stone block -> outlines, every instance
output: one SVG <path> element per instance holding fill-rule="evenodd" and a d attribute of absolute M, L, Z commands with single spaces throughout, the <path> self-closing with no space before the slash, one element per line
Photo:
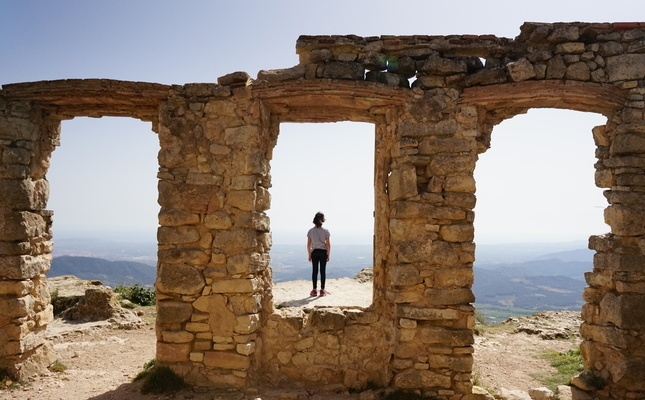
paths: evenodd
<path fill-rule="evenodd" d="M 203 363 L 208 368 L 232 369 L 241 370 L 247 370 L 250 366 L 250 359 L 248 356 L 234 353 L 218 351 L 208 351 L 204 353 L 204 358 Z"/>
<path fill-rule="evenodd" d="M 178 324 L 190 320 L 191 316 L 193 312 L 193 308 L 190 303 L 175 301 L 157 301 L 157 318 L 156 320 L 158 324 Z"/>
<path fill-rule="evenodd" d="M 242 253 L 242 252 L 255 251 L 258 244 L 258 238 L 256 232 L 254 231 L 242 229 L 232 229 L 228 230 L 224 230 L 215 232 L 213 240 L 213 248 L 229 254 Z"/>
<path fill-rule="evenodd" d="M 167 363 L 168 364 L 185 362 L 189 361 L 189 355 L 191 351 L 191 343 L 167 343 L 158 341 L 156 347 L 156 361 L 163 364 Z"/>
<path fill-rule="evenodd" d="M 324 65 L 323 74 L 323 78 L 340 79 L 363 81 L 364 77 L 365 71 L 363 64 L 355 62 L 330 61 Z"/>
<path fill-rule="evenodd" d="M 257 291 L 261 288 L 260 281 L 254 278 L 252 279 L 227 279 L 214 281 L 212 284 L 212 289 L 213 293 L 252 293 Z"/>
<path fill-rule="evenodd" d="M 157 280 L 155 286 L 160 292 L 170 293 L 191 295 L 200 294 L 205 285 L 205 281 L 200 271 L 193 267 L 185 265 L 176 265 L 160 264 Z"/>
<path fill-rule="evenodd" d="M 33 278 L 49 271 L 52 257 L 50 253 L 36 256 L 26 255 L 0 256 L 0 273 L 3 278 L 15 280 L 23 280 Z"/>
<path fill-rule="evenodd" d="M 34 213 L 22 211 L 24 212 L 11 212 L 0 215 L 0 241 L 14 242 L 15 241 L 24 241 L 36 236 L 44 235 L 47 229 L 46 223 L 41 215 Z"/>
<path fill-rule="evenodd" d="M 258 72 L 257 79 L 261 81 L 274 82 L 279 82 L 287 80 L 292 80 L 304 78 L 305 73 L 305 69 L 304 65 L 298 65 L 291 68 L 280 69 L 270 70 L 261 70 Z"/>
<path fill-rule="evenodd" d="M 393 169 L 388 179 L 388 193 L 390 200 L 398 200 L 417 196 L 418 194 L 416 169 L 412 164 L 406 164 L 394 169 Z"/>
<path fill-rule="evenodd" d="M 606 70 L 608 78 L 608 81 L 613 82 L 619 81 L 643 79 L 645 75 L 645 54 L 625 54 L 621 55 L 606 57 Z"/>
<path fill-rule="evenodd" d="M 161 333 L 163 342 L 172 343 L 188 343 L 193 341 L 195 336 L 191 332 L 183 331 L 162 331 Z"/>
<path fill-rule="evenodd" d="M 256 331 L 260 326 L 260 321 L 259 314 L 246 314 L 248 315 L 236 316 L 236 325 L 234 329 L 234 333 L 246 335 L 250 334 Z"/>
<path fill-rule="evenodd" d="M 163 226 L 171 226 L 192 225 L 196 225 L 200 220 L 199 215 L 194 213 L 190 213 L 182 210 L 163 209 L 159 214 L 159 224 Z"/>
<path fill-rule="evenodd" d="M 19 211 L 33 211 L 45 209 L 49 196 L 49 182 L 45 179 L 33 181 L 25 179 L 15 180 L 0 179 L 0 208 Z"/>
<path fill-rule="evenodd" d="M 395 387 L 406 389 L 417 389 L 422 388 L 426 389 L 435 388 L 443 388 L 447 389 L 452 386 L 451 377 L 428 370 L 421 370 L 409 369 L 395 375 L 393 383 Z"/>
<path fill-rule="evenodd" d="M 617 204 L 608 206 L 604 211 L 605 222 L 612 227 L 612 233 L 625 236 L 634 236 L 645 235 L 645 209 Z"/>
<path fill-rule="evenodd" d="M 632 329 L 641 330 L 645 329 L 645 320 L 642 316 L 642 311 L 645 310 L 645 295 L 639 294 L 628 294 L 626 293 L 618 294 L 614 292 L 609 292 L 605 294 L 600 303 L 600 316 L 602 320 L 612 323 L 622 329 Z"/>
<path fill-rule="evenodd" d="M 460 318 L 460 313 L 458 310 L 450 308 L 433 308 L 429 307 L 425 308 L 420 308 L 408 306 L 404 306 L 399 309 L 398 316 L 414 320 L 456 320 Z"/>
<path fill-rule="evenodd" d="M 419 334 L 419 338 L 424 344 L 441 345 L 448 347 L 457 347 L 466 346 L 474 344 L 474 338 L 472 330 L 460 329 L 451 329 L 429 326 L 421 327 Z"/>
<path fill-rule="evenodd" d="M 335 331 L 342 330 L 345 326 L 345 317 L 343 313 L 340 309 L 332 308 L 314 308 L 311 312 L 311 327 L 321 332 Z"/>
<path fill-rule="evenodd" d="M 415 285 L 420 282 L 419 270 L 413 265 L 407 264 L 397 264 L 389 267 L 387 271 L 389 279 L 393 285 L 398 286 L 402 286 Z"/>
<path fill-rule="evenodd" d="M 519 82 L 534 78 L 536 76 L 533 66 L 526 58 L 522 58 L 517 61 L 506 64 L 509 74 L 511 78 L 514 82 Z"/>
<path fill-rule="evenodd" d="M 474 226 L 471 224 L 457 224 L 453 225 L 445 225 L 440 227 L 439 234 L 441 239 L 447 242 L 470 242 L 474 240 Z"/>
<path fill-rule="evenodd" d="M 458 74 L 465 74 L 467 71 L 467 66 L 464 60 L 458 59 L 453 59 L 436 56 L 428 56 L 424 62 L 417 66 L 419 70 L 432 75 L 442 75 L 444 76 Z"/>

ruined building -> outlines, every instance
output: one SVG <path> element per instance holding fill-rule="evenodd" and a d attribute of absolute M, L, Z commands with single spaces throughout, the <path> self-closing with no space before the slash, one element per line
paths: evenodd
<path fill-rule="evenodd" d="M 493 126 L 531 108 L 549 107 L 592 112 L 607 116 L 607 124 L 592 130 L 596 146 L 595 183 L 606 191 L 605 219 L 612 232 L 590 238 L 589 247 L 596 251 L 593 270 L 586 273 L 581 348 L 588 373 L 605 378 L 606 385 L 592 394 L 598 398 L 645 399 L 645 74 L 645 23 L 524 23 L 516 39 L 469 35 L 441 36 L 302 36 L 296 43 L 299 65 L 281 70 L 260 71 L 255 80 L 240 71 L 218 78 L 218 82 L 178 85 L 102 80 L 70 80 L 8 84 L 0 92 L 0 366 L 18 378 L 35 373 L 55 357 L 43 333 L 53 316 L 45 278 L 51 262 L 52 239 L 46 175 L 52 150 L 59 144 L 60 121 L 80 116 L 123 116 L 149 121 L 159 140 L 159 186 L 157 358 L 195 385 L 244 388 L 268 385 L 362 388 L 369 384 L 405 389 L 420 389 L 441 399 L 477 399 L 472 392 L 474 301 L 473 284 L 475 183 L 473 173 L 479 154 L 487 151 Z M 270 261 L 271 231 L 266 212 L 270 207 L 270 166 L 282 122 L 325 122 L 358 121 L 375 125 L 374 302 L 369 308 L 315 308 L 310 312 L 273 308 Z"/>

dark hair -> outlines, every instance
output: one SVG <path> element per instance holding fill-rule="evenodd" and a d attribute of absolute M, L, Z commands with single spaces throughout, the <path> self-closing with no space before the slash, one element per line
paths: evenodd
<path fill-rule="evenodd" d="M 323 222 L 325 221 L 325 218 L 323 213 L 321 212 L 317 212 L 314 217 L 313 222 L 316 227 L 321 227 Z"/>

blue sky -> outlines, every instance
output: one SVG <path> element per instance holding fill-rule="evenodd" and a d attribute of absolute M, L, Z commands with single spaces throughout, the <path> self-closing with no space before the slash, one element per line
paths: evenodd
<path fill-rule="evenodd" d="M 459 2 L 391 1 L 223 1 L 39 1 L 5 0 L 0 2 L 0 84 L 68 78 L 104 78 L 165 83 L 216 82 L 217 77 L 236 71 L 246 71 L 254 78 L 259 70 L 290 67 L 298 63 L 294 45 L 299 35 L 332 34 L 383 35 L 434 34 L 490 34 L 515 38 L 523 21 L 631 21 L 643 5 L 637 1 L 543 1 L 533 6 L 520 5 L 515 1 L 463 1 Z M 609 231 L 601 218 L 606 201 L 593 183 L 594 148 L 590 128 L 605 122 L 601 116 L 550 110 L 536 110 L 501 123 L 493 132 L 492 148 L 480 157 L 477 168 L 476 240 L 482 243 L 585 240 L 590 235 Z M 52 190 L 48 208 L 54 210 L 54 235 L 87 234 L 153 241 L 157 224 L 156 179 L 158 142 L 149 124 L 130 119 L 105 118 L 97 119 L 79 118 L 62 123 L 62 145 L 54 153 L 49 174 Z M 325 211 L 335 243 L 371 244 L 373 200 L 371 190 L 372 125 L 338 123 L 313 126 L 282 126 L 272 170 L 274 181 L 271 215 L 275 243 L 300 243 L 316 210 Z M 334 191 L 327 186 L 324 195 L 314 196 L 310 188 L 317 182 L 334 182 Z M 319 149 L 312 163 L 312 147 Z M 306 164 L 317 167 L 303 173 Z"/>

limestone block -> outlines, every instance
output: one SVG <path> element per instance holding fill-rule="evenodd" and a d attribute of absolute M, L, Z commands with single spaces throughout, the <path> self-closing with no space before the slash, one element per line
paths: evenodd
<path fill-rule="evenodd" d="M 204 353 L 204 358 L 203 362 L 206 367 L 209 368 L 234 369 L 245 370 L 250 367 L 250 357 L 243 355 L 234 353 L 218 351 L 208 351 Z"/>
<path fill-rule="evenodd" d="M 432 305 L 455 305 L 472 303 L 476 300 L 471 290 L 466 288 L 448 289 L 427 288 L 424 293 L 424 303 Z"/>
<path fill-rule="evenodd" d="M 606 71 L 609 82 L 642 79 L 645 77 L 645 54 L 622 54 L 624 55 L 610 56 L 605 58 L 606 62 Z"/>
<path fill-rule="evenodd" d="M 400 388 L 406 389 L 427 388 L 445 388 L 447 389 L 451 387 L 451 380 L 450 376 L 443 375 L 429 370 L 419 370 L 411 369 L 402 372 L 394 376 L 394 386 Z"/>
<path fill-rule="evenodd" d="M 294 365 L 299 368 L 310 368 L 313 363 L 314 353 L 298 353 L 294 355 L 293 356 L 291 360 Z"/>
<path fill-rule="evenodd" d="M 459 287 L 469 287 L 473 284 L 474 276 L 472 268 L 466 267 L 468 268 L 460 268 L 440 269 L 432 271 L 432 275 L 428 278 L 429 280 L 425 286 L 438 288 Z"/>
<path fill-rule="evenodd" d="M 645 209 L 644 209 L 617 204 L 608 206 L 604 211 L 605 222 L 612 227 L 612 233 L 617 235 L 632 236 L 636 236 L 645 234 Z"/>
<path fill-rule="evenodd" d="M 189 357 L 190 361 L 199 363 L 203 362 L 204 354 L 201 352 L 191 352 L 189 355 Z"/>
<path fill-rule="evenodd" d="M 463 80 L 464 86 L 469 87 L 471 86 L 488 85 L 506 83 L 507 79 L 506 71 L 502 68 L 487 68 L 475 72 L 475 73 L 467 75 Z"/>
<path fill-rule="evenodd" d="M 432 160 L 428 166 L 427 173 L 429 176 L 436 175 L 446 175 L 466 172 L 470 173 L 474 171 L 476 158 L 475 156 L 465 155 L 437 155 Z"/>
<path fill-rule="evenodd" d="M 224 336 L 228 337 L 233 335 L 233 331 L 237 323 L 235 315 L 229 309 L 227 305 L 227 300 L 226 296 L 215 294 L 206 296 L 202 296 L 193 303 L 193 307 L 197 310 L 208 313 L 208 323 L 213 334 L 217 336 Z"/>
<path fill-rule="evenodd" d="M 431 75 L 449 75 L 467 73 L 467 65 L 463 60 L 446 58 L 435 56 L 429 56 L 425 61 L 417 65 L 418 69 Z"/>
<path fill-rule="evenodd" d="M 336 308 L 314 308 L 311 312 L 311 327 L 321 332 L 335 331 L 342 330 L 345 326 L 345 317 L 342 311 Z"/>
<path fill-rule="evenodd" d="M 198 223 L 200 219 L 198 214 L 190 213 L 182 210 L 164 209 L 159 214 L 159 224 L 163 226 L 173 226 L 190 225 L 194 225 Z"/>
<path fill-rule="evenodd" d="M 398 312 L 397 316 L 415 320 L 456 320 L 460 318 L 460 313 L 458 310 L 449 308 L 432 308 L 428 307 L 424 308 L 420 308 L 408 306 L 402 306 Z"/>
<path fill-rule="evenodd" d="M 259 314 L 246 314 L 248 315 L 236 316 L 236 325 L 233 331 L 238 334 L 250 334 L 256 331 L 260 326 L 260 321 Z"/>
<path fill-rule="evenodd" d="M 530 61 L 529 62 L 526 58 L 522 58 L 517 61 L 509 63 L 506 66 L 508 70 L 510 76 L 513 81 L 516 82 L 524 81 L 535 77 L 535 71 Z"/>
<path fill-rule="evenodd" d="M 294 344 L 294 348 L 298 351 L 302 351 L 313 347 L 314 345 L 314 338 L 310 336 L 300 340 L 295 343 Z"/>
<path fill-rule="evenodd" d="M 421 140 L 418 147 L 420 155 L 430 155 L 442 153 L 475 152 L 477 146 L 476 141 L 469 138 L 452 138 L 437 138 Z"/>
<path fill-rule="evenodd" d="M 256 232 L 254 231 L 243 229 L 232 229 L 228 230 L 215 232 L 213 240 L 213 248 L 218 249 L 230 254 L 233 253 L 240 253 L 254 250 L 258 243 L 258 238 Z"/>
<path fill-rule="evenodd" d="M 413 197 L 418 195 L 416 168 L 411 164 L 406 164 L 394 169 L 393 169 L 388 179 L 388 194 L 391 201 Z"/>
<path fill-rule="evenodd" d="M 159 244 L 184 244 L 197 242 L 200 238 L 199 232 L 196 228 L 192 227 L 185 226 L 173 227 L 162 227 L 164 226 L 158 228 L 157 236 Z"/>
<path fill-rule="evenodd" d="M 545 387 L 538 387 L 540 388 L 535 388 L 529 389 L 528 393 L 531 399 L 534 400 L 553 400 L 555 395 L 551 390 Z"/>
<path fill-rule="evenodd" d="M 642 312 L 645 308 L 645 295 L 637 294 L 617 294 L 613 292 L 607 292 L 604 296 L 600 303 L 600 317 L 605 321 L 610 322 L 622 329 L 645 329 L 645 319 L 642 318 Z"/>
<path fill-rule="evenodd" d="M 51 254 L 43 254 L 36 256 L 26 255 L 4 256 L 0 256 L 0 270 L 3 278 L 7 279 L 20 280 L 29 279 L 45 273 L 49 271 L 51 264 Z"/>
<path fill-rule="evenodd" d="M 531 400 L 531 398 L 528 393 L 525 392 L 521 390 L 510 390 L 505 388 L 501 388 L 500 399 L 505 400 Z"/>
<path fill-rule="evenodd" d="M 474 226 L 471 224 L 459 224 L 455 225 L 447 225 L 441 226 L 439 233 L 442 240 L 449 242 L 470 242 L 474 240 Z"/>
<path fill-rule="evenodd" d="M 210 325 L 206 323 L 200 322 L 188 322 L 185 329 L 189 332 L 197 333 L 200 332 L 208 332 L 210 329 Z"/>
<path fill-rule="evenodd" d="M 568 66 L 565 74 L 565 78 L 567 79 L 585 81 L 589 80 L 591 71 L 587 63 L 583 62 L 578 62 Z"/>
<path fill-rule="evenodd" d="M 178 324 L 189 320 L 192 314 L 193 309 L 190 303 L 175 301 L 157 301 L 157 318 L 156 320 L 158 324 Z"/>
<path fill-rule="evenodd" d="M 471 193 L 475 192 L 476 188 L 475 180 L 472 175 L 463 175 L 461 176 L 449 176 L 445 178 L 444 188 L 446 192 L 450 192 Z"/>
<path fill-rule="evenodd" d="M 185 294 L 189 295 L 199 294 L 205 286 L 205 282 L 203 276 L 196 268 L 185 265 L 176 265 L 160 264 L 157 280 L 155 285 L 157 289 L 163 292 L 168 293 Z"/>
<path fill-rule="evenodd" d="M 451 329 L 429 326 L 423 326 L 419 332 L 419 338 L 424 344 L 441 345 L 448 347 L 455 347 L 468 346 L 474 344 L 474 338 L 471 330 L 461 329 Z"/>
<path fill-rule="evenodd" d="M 288 364 L 291 360 L 292 356 L 292 353 L 289 351 L 279 351 L 276 356 L 279 362 L 284 365 L 284 364 Z"/>
<path fill-rule="evenodd" d="M 427 259 L 430 263 L 440 265 L 444 268 L 457 266 L 459 262 L 459 257 L 455 249 L 450 246 L 447 242 L 437 240 L 437 241 L 432 242 L 431 251 Z"/>
<path fill-rule="evenodd" d="M 211 255 L 206 253 L 204 250 L 191 248 L 171 248 L 158 251 L 158 259 L 164 263 L 173 264 L 205 265 L 211 260 Z"/>
<path fill-rule="evenodd" d="M 323 71 L 323 78 L 354 80 L 363 81 L 365 70 L 362 64 L 355 62 L 332 61 L 325 64 Z"/>
<path fill-rule="evenodd" d="M 41 210 L 45 208 L 49 195 L 49 182 L 45 179 L 33 181 L 25 179 L 15 180 L 0 179 L 0 192 L 3 196 L 0 196 L 0 208 L 12 210 L 24 210 L 28 211 L 37 210 Z"/>
<path fill-rule="evenodd" d="M 163 341 L 169 343 L 188 343 L 193 341 L 195 337 L 193 333 L 186 331 L 181 330 L 181 331 L 161 331 Z"/>
<path fill-rule="evenodd" d="M 398 286 L 402 286 L 415 285 L 420 282 L 419 270 L 415 266 L 408 264 L 397 264 L 389 267 L 387 271 L 389 279 L 393 285 Z"/>
<path fill-rule="evenodd" d="M 191 343 L 167 343 L 158 341 L 156 345 L 156 358 L 157 362 L 162 363 L 179 363 L 189 361 L 189 355 L 191 351 Z"/>
<path fill-rule="evenodd" d="M 27 240 L 35 236 L 43 235 L 47 229 L 46 223 L 41 215 L 29 212 L 7 212 L 9 213 L 0 214 L 0 241 L 22 241 Z"/>
<path fill-rule="evenodd" d="M 224 137 L 226 145 L 232 146 L 236 146 L 240 145 L 245 146 L 257 146 L 259 143 L 259 127 L 255 125 L 243 125 L 238 127 L 226 128 L 224 131 Z"/>
<path fill-rule="evenodd" d="M 291 68 L 280 69 L 270 70 L 261 70 L 258 72 L 257 79 L 261 81 L 274 82 L 279 82 L 287 80 L 292 80 L 304 78 L 305 73 L 305 69 L 304 65 L 298 65 Z"/>
<path fill-rule="evenodd" d="M 403 264 L 421 262 L 427 261 L 432 255 L 433 247 L 433 242 L 429 240 L 421 241 L 413 240 L 401 242 L 396 244 L 396 248 L 398 251 L 397 257 L 399 262 Z"/>
<path fill-rule="evenodd" d="M 4 281 L 0 281 L 0 296 L 23 297 L 29 294 L 32 289 L 33 291 L 34 285 L 31 280 L 6 280 Z"/>
<path fill-rule="evenodd" d="M 251 279 L 233 279 L 217 280 L 212 283 L 212 289 L 213 293 L 252 293 L 258 291 L 261 286 L 261 284 L 259 280 L 255 278 Z"/>
<path fill-rule="evenodd" d="M 386 291 L 386 300 L 393 303 L 415 303 L 421 301 L 423 298 L 423 292 L 426 287 L 422 284 L 417 285 L 409 286 Z"/>
<path fill-rule="evenodd" d="M 615 137 L 614 137 L 610 147 L 610 155 L 618 155 L 635 154 L 640 155 L 645 153 L 645 136 L 635 133 L 624 133 Z"/>
<path fill-rule="evenodd" d="M 237 344 L 236 349 L 237 353 L 244 355 L 249 355 L 255 352 L 256 346 L 255 342 L 252 341 L 252 342 Z"/>
<path fill-rule="evenodd" d="M 231 190 L 227 192 L 226 201 L 226 205 L 245 211 L 251 211 L 255 210 L 257 194 L 256 190 L 249 190 L 239 191 Z"/>

